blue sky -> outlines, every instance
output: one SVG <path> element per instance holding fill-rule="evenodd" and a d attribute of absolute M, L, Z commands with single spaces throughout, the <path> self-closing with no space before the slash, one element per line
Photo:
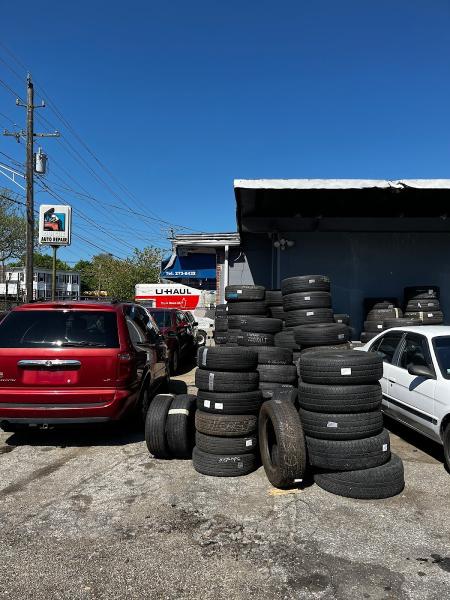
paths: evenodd
<path fill-rule="evenodd" d="M 170 223 L 201 231 L 231 231 L 235 229 L 233 178 L 331 177 L 382 178 L 450 178 L 450 4 L 443 0 L 320 1 L 179 1 L 170 2 L 98 0 L 71 2 L 23 0 L 19 6 L 9 3 L 2 7 L 2 41 L 32 73 L 38 90 L 55 105 L 74 129 L 70 130 L 49 107 L 40 111 L 35 130 L 50 130 L 49 122 L 63 132 L 63 140 L 46 140 L 43 145 L 51 160 L 47 185 L 74 207 L 74 236 L 72 248 L 60 251 L 60 257 L 73 261 L 99 251 L 77 235 L 118 256 L 126 256 L 133 246 L 168 245 L 165 237 Z M 24 78 L 24 70 L 0 45 L 0 79 L 23 95 L 24 84 L 11 69 Z M 13 128 L 9 118 L 22 126 L 24 113 L 14 105 L 14 96 L 0 85 L 0 128 Z M 0 137 L 0 151 L 22 163 L 25 149 L 11 138 Z M 38 192 L 36 202 L 56 201 L 50 195 Z M 1 153 L 0 162 L 12 163 Z M 82 142 L 92 150 L 96 158 L 87 152 Z M 79 193 L 95 197 L 89 201 Z"/>

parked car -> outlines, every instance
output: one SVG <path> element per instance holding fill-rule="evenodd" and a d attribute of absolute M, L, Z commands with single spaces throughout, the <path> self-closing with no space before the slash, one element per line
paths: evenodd
<path fill-rule="evenodd" d="M 410 326 L 403 328 L 394 328 L 384 331 L 360 348 L 361 350 L 382 353 L 384 362 L 383 377 L 381 382 L 383 394 L 382 408 L 384 413 L 422 434 L 443 445 L 446 466 L 450 470 L 450 326 Z"/>
<path fill-rule="evenodd" d="M 189 311 L 185 311 L 188 318 L 192 325 L 197 342 L 197 346 L 205 346 L 208 338 L 212 338 L 214 333 L 214 320 L 210 318 L 206 317 L 202 317 L 195 315 Z"/>
<path fill-rule="evenodd" d="M 110 304 L 91 302 L 48 302 L 24 305 L 13 309 L 0 324 L 0 426 L 7 431 L 15 430 L 19 424 L 51 424 L 97 422 L 119 420 L 131 411 L 144 415 L 154 394 L 169 382 L 168 349 L 154 322 L 143 308 L 133 303 Z"/>
<path fill-rule="evenodd" d="M 157 308 L 145 307 L 145 310 L 152 316 L 164 337 L 169 350 L 169 355 L 170 373 L 175 374 L 178 372 L 181 361 L 193 359 L 196 355 L 197 349 L 197 343 L 195 333 L 186 312 L 178 309 Z"/>

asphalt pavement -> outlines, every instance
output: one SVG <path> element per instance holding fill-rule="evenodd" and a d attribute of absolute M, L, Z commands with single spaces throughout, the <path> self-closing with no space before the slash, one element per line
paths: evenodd
<path fill-rule="evenodd" d="M 441 448 L 397 425 L 389 423 L 393 450 L 404 459 L 406 480 L 405 492 L 395 498 L 375 501 L 352 500 L 334 496 L 313 485 L 287 492 L 271 488 L 262 468 L 247 477 L 226 479 L 206 477 L 195 472 L 190 461 L 154 460 L 148 452 L 142 434 L 128 426 L 79 428 L 23 434 L 0 434 L 0 598 L 20 599 L 218 599 L 233 599 L 441 600 L 450 599 L 450 476 L 444 469 Z M 173 381 L 174 391 L 181 392 L 193 384 L 193 370 Z"/>

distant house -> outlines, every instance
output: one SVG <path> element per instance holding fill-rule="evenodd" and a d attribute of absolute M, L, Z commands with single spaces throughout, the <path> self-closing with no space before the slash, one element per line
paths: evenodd
<path fill-rule="evenodd" d="M 11 300 L 17 299 L 19 301 L 23 299 L 25 295 L 26 285 L 26 272 L 25 267 L 7 267 L 5 271 L 5 283 L 0 283 L 0 296 L 4 297 L 6 296 Z M 80 300 L 80 288 L 81 272 L 56 270 L 56 283 L 55 298 L 61 300 Z M 50 300 L 52 287 L 52 273 L 51 269 L 40 267 L 34 268 L 33 285 L 33 299 L 38 300 Z"/>

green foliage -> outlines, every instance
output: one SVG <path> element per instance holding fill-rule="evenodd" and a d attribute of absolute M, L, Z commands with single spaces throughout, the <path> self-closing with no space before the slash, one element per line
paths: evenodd
<path fill-rule="evenodd" d="M 26 246 L 26 219 L 18 213 L 18 204 L 14 202 L 13 194 L 6 189 L 0 189 L 0 262 L 4 265 L 6 261 L 14 258 L 18 258 L 24 253 Z"/>
<path fill-rule="evenodd" d="M 33 261 L 34 267 L 40 268 L 52 269 L 52 262 L 53 260 L 52 255 L 45 254 L 38 252 L 34 252 L 33 257 Z M 72 270 L 70 266 L 66 262 L 56 258 L 56 266 L 57 270 L 61 270 L 68 271 Z M 14 267 L 21 266 L 25 265 L 25 255 L 22 255 L 19 261 L 9 264 Z"/>

